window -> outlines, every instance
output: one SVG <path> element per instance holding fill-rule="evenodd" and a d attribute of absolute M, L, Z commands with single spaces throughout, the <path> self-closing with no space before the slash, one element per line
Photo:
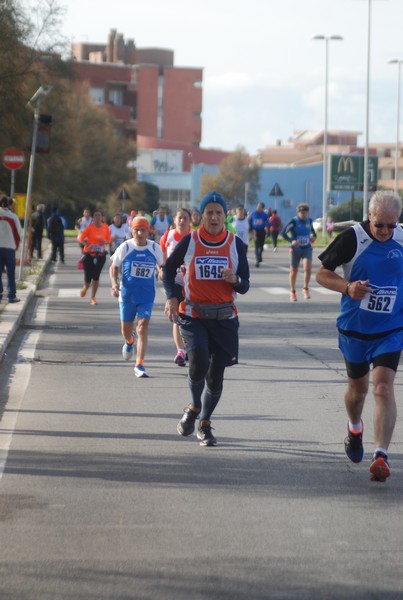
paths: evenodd
<path fill-rule="evenodd" d="M 164 91 L 164 78 L 163 76 L 159 76 L 158 81 L 157 95 L 158 101 L 158 107 L 161 108 L 163 107 Z"/>
<path fill-rule="evenodd" d="M 122 90 L 109 90 L 108 98 L 110 103 L 117 106 L 122 106 L 123 104 L 123 95 Z"/>
<path fill-rule="evenodd" d="M 157 138 L 162 138 L 163 136 L 163 117 L 160 111 L 159 110 L 159 114 L 157 116 Z"/>
<path fill-rule="evenodd" d="M 158 79 L 158 89 L 157 93 L 158 103 L 157 126 L 157 138 L 162 138 L 163 136 L 164 108 L 163 110 L 164 94 L 164 78 L 161 74 Z"/>
<path fill-rule="evenodd" d="M 103 88 L 90 88 L 89 93 L 92 100 L 97 104 L 104 104 L 105 97 L 104 90 Z"/>
<path fill-rule="evenodd" d="M 389 180 L 394 179 L 394 169 L 390 168 L 384 168 L 380 170 L 380 177 L 378 178 L 385 180 Z"/>

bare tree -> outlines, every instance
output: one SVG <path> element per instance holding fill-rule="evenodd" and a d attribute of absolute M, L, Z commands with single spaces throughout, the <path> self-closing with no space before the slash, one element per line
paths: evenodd
<path fill-rule="evenodd" d="M 26 108 L 26 103 L 36 89 L 38 83 L 45 83 L 50 76 L 47 66 L 43 60 L 38 60 L 39 56 L 43 57 L 47 53 L 54 52 L 55 48 L 62 48 L 63 43 L 58 33 L 58 26 L 63 12 L 54 0 L 40 0 L 30 7 L 18 0 L 0 0 L 0 21 L 1 25 L 0 46 L 0 137 L 3 148 L 11 145 L 24 148 L 29 144 L 32 125 L 32 116 Z M 4 188 L 5 181 L 7 177 L 6 173 L 0 172 L 0 186 Z"/>
<path fill-rule="evenodd" d="M 93 103 L 85 87 L 74 82 L 69 61 L 62 60 L 61 53 L 64 47 L 64 41 L 58 33 L 60 19 L 63 12 L 55 0 L 0 0 L 0 20 L 2 27 L 0 42 L 0 135 L 2 147 L 15 146 L 29 150 L 34 115 L 26 106 L 27 102 L 39 86 L 46 83 L 53 86 L 52 93 L 48 95 L 41 105 L 41 115 L 44 111 L 52 117 L 50 152 L 46 154 L 37 152 L 33 200 L 44 202 L 50 207 L 56 203 L 67 213 L 77 214 L 86 206 L 104 205 L 112 191 L 125 183 L 128 177 L 127 161 L 136 155 L 135 145 L 120 135 L 107 111 Z M 20 193 L 26 191 L 27 163 L 17 178 Z M 7 189 L 8 174 L 4 169 L 0 171 L 0 188 Z"/>
<path fill-rule="evenodd" d="M 201 196 L 211 191 L 215 190 L 224 196 L 230 206 L 234 207 L 239 204 L 243 204 L 247 195 L 250 202 L 255 201 L 257 192 L 259 188 L 259 169 L 258 165 L 251 163 L 249 156 L 243 148 L 239 148 L 220 163 L 216 176 L 208 174 L 202 177 L 201 186 Z"/>

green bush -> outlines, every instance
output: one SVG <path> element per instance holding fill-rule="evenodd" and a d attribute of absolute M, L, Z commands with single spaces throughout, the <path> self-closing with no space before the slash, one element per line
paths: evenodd
<path fill-rule="evenodd" d="M 329 214 L 331 218 L 334 222 L 346 221 L 351 220 L 360 221 L 362 220 L 363 206 L 363 202 L 362 198 L 357 199 L 353 197 L 340 205 L 331 209 Z"/>

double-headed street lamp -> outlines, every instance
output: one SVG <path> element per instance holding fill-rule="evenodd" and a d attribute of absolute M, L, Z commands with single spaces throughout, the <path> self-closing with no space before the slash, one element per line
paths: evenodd
<path fill-rule="evenodd" d="M 365 131 L 364 165 L 363 182 L 363 220 L 368 219 L 368 180 L 369 146 L 369 116 L 370 94 L 370 73 L 371 51 L 371 16 L 372 0 L 367 0 L 368 4 L 367 53 L 367 71 L 366 94 L 366 108 Z"/>
<path fill-rule="evenodd" d="M 338 35 L 327 36 L 321 35 L 316 35 L 311 39 L 316 40 L 325 40 L 325 113 L 324 136 L 323 159 L 323 183 L 322 206 L 322 235 L 325 236 L 326 227 L 327 205 L 327 144 L 328 122 L 328 46 L 329 40 L 343 40 L 343 37 Z"/>
<path fill-rule="evenodd" d="M 400 75 L 401 73 L 400 68 L 403 63 L 403 59 L 392 59 L 387 62 L 390 64 L 397 64 L 398 70 L 398 76 L 397 99 L 397 119 L 396 136 L 395 159 L 395 168 L 394 187 L 394 191 L 397 195 L 398 191 L 398 184 L 399 178 L 398 174 L 399 168 L 399 161 L 400 155 L 399 140 L 400 118 Z"/>

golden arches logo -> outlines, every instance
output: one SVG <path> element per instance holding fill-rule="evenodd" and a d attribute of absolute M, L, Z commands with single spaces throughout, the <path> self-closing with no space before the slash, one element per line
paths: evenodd
<path fill-rule="evenodd" d="M 338 164 L 337 171 L 339 173 L 346 173 L 351 172 L 349 173 L 354 174 L 355 169 L 354 168 L 354 162 L 352 158 L 350 157 L 340 157 Z"/>

